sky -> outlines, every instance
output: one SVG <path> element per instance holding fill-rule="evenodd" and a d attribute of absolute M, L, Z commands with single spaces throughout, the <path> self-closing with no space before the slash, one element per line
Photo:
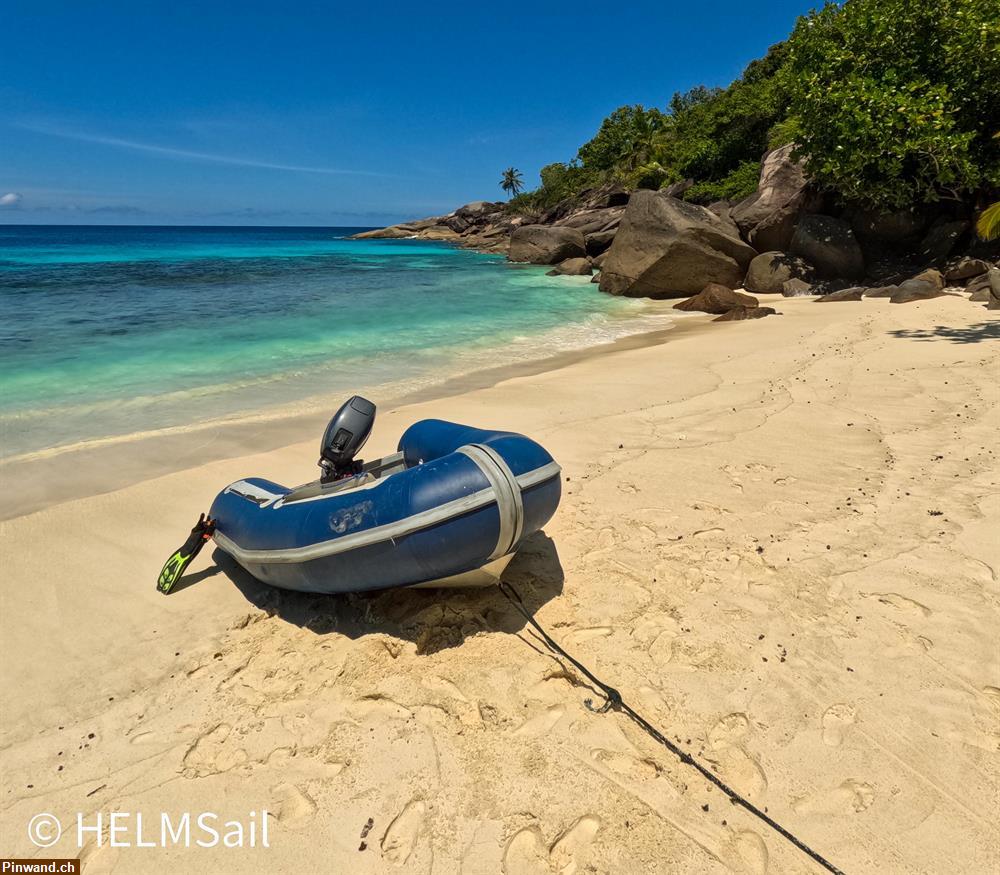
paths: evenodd
<path fill-rule="evenodd" d="M 496 3 L 288 2 L 63 2 L 0 0 L 0 223 L 275 225 L 377 225 L 450 211 L 466 201 L 501 199 L 500 172 L 510 165 L 521 170 L 529 187 L 537 186 L 540 166 L 571 159 L 608 113 L 622 104 L 666 105 L 671 95 L 699 84 L 726 85 L 752 60 L 789 33 L 797 17 L 818 4 L 802 0 L 669 2 L 519 2 Z"/>

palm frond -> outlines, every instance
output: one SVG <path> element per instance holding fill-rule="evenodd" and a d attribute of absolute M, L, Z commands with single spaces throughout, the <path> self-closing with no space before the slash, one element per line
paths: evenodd
<path fill-rule="evenodd" d="M 976 226 L 978 235 L 985 240 L 992 240 L 1000 235 L 1000 200 L 985 209 L 978 218 Z"/>

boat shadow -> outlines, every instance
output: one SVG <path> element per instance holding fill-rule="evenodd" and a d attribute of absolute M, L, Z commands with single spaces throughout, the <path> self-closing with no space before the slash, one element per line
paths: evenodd
<path fill-rule="evenodd" d="M 336 634 L 355 639 L 371 634 L 385 634 L 401 640 L 415 642 L 417 654 L 428 654 L 459 646 L 469 637 L 486 632 L 519 633 L 527 623 L 495 586 L 464 589 L 421 589 L 405 588 L 351 594 L 321 595 L 278 589 L 260 582 L 217 548 L 212 557 L 218 570 L 231 580 L 248 601 L 270 615 L 319 635 Z M 555 543 L 541 531 L 527 538 L 503 574 L 502 579 L 514 587 L 531 614 L 563 591 L 564 575 Z"/>

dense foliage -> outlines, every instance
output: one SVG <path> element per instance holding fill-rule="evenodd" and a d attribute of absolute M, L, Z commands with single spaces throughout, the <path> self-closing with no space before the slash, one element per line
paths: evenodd
<path fill-rule="evenodd" d="M 773 46 L 764 57 L 750 63 L 740 78 L 726 88 L 699 87 L 675 95 L 663 109 L 633 105 L 614 110 L 571 162 L 543 167 L 540 188 L 512 199 L 512 210 L 542 210 L 588 187 L 611 181 L 628 187 L 660 188 L 682 180 L 694 180 L 683 197 L 700 203 L 745 197 L 756 189 L 760 158 L 767 149 L 795 141 L 813 179 L 846 202 L 885 210 L 944 197 L 964 197 L 974 191 L 1000 185 L 1000 141 L 992 137 L 1000 128 L 1000 2 L 996 0 L 849 0 L 801 17 L 788 41 Z"/>
<path fill-rule="evenodd" d="M 842 6 L 832 4 L 799 21 L 789 41 L 790 59 L 787 75 L 791 111 L 800 126 L 797 140 L 811 176 L 846 200 L 877 208 L 900 208 L 917 202 L 960 196 L 981 186 L 1000 184 L 1000 148 L 992 136 L 1000 127 L 1000 4 L 995 0 L 851 0 Z"/>

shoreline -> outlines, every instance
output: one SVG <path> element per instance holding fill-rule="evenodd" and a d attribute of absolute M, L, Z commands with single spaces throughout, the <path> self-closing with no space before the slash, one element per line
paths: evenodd
<path fill-rule="evenodd" d="M 318 441 L 331 413 L 340 402 L 332 397 L 329 408 L 317 409 L 326 399 L 317 396 L 297 403 L 314 409 L 240 415 L 204 422 L 90 440 L 26 453 L 0 461 L 0 476 L 5 482 L 6 500 L 0 510 L 0 522 L 33 513 L 64 502 L 109 492 L 205 463 L 273 450 L 302 443 Z M 661 315 L 674 320 L 666 327 L 624 335 L 611 341 L 558 352 L 552 355 L 477 369 L 462 375 L 451 374 L 432 384 L 378 402 L 381 416 L 410 405 L 447 398 L 473 390 L 487 388 L 508 379 L 558 370 L 589 358 L 654 345 L 704 329 L 711 316 L 674 311 L 667 306 Z"/>

